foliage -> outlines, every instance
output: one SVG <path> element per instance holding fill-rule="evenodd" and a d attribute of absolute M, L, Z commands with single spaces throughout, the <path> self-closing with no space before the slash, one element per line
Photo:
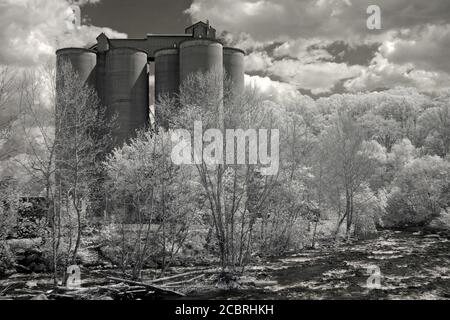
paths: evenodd
<path fill-rule="evenodd" d="M 170 135 L 165 132 L 155 133 L 145 132 L 120 149 L 116 149 L 108 158 L 105 164 L 109 179 L 110 208 L 113 214 L 113 221 L 117 224 L 115 233 L 121 236 L 115 239 L 115 243 L 121 242 L 119 251 L 120 263 L 124 272 L 130 267 L 134 278 L 139 278 L 143 266 L 151 259 L 160 261 L 163 272 L 168 268 L 174 257 L 181 249 L 189 234 L 191 225 L 198 223 L 195 212 L 198 207 L 196 196 L 197 185 L 192 181 L 190 169 L 175 166 L 170 159 L 171 151 Z"/>
<path fill-rule="evenodd" d="M 384 219 L 387 225 L 396 227 L 415 226 L 421 226 L 429 224 L 432 220 L 440 215 L 442 211 L 448 208 L 450 204 L 450 163 L 439 157 L 435 156 L 425 156 L 425 157 L 412 160 L 403 167 L 396 175 L 391 191 L 388 196 L 387 214 Z"/>

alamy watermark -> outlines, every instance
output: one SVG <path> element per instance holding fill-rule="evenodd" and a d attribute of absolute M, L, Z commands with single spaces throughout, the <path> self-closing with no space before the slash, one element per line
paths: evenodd
<path fill-rule="evenodd" d="M 368 289 L 381 289 L 381 271 L 380 267 L 375 265 L 372 265 L 367 267 L 367 271 L 369 275 L 369 279 L 368 277 L 366 284 Z"/>
<path fill-rule="evenodd" d="M 172 142 L 176 143 L 172 150 L 171 157 L 174 164 L 179 165 L 191 165 L 204 163 L 209 166 L 224 164 L 232 165 L 234 164 L 243 165 L 247 164 L 252 165 L 261 165 L 261 174 L 266 176 L 271 175 L 277 175 L 279 167 L 279 129 L 248 129 L 244 131 L 243 129 L 209 129 L 203 132 L 203 126 L 201 120 L 194 123 L 193 138 L 191 132 L 185 129 L 178 129 L 173 131 L 172 136 Z"/>
<path fill-rule="evenodd" d="M 369 16 L 366 21 L 366 25 L 369 30 L 379 30 L 382 28 L 381 13 L 381 8 L 377 5 L 369 5 L 366 11 Z"/>
<path fill-rule="evenodd" d="M 69 30 L 70 29 L 79 29 L 81 26 L 81 10 L 79 6 L 75 4 L 71 5 L 70 4 L 67 20 Z"/>
<path fill-rule="evenodd" d="M 67 279 L 66 286 L 69 288 L 79 288 L 81 285 L 81 272 L 80 267 L 76 265 L 72 265 L 67 268 Z"/>

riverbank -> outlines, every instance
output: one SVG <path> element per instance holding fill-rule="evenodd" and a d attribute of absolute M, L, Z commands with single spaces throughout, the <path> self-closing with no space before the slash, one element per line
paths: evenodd
<path fill-rule="evenodd" d="M 232 279 L 232 286 L 225 288 L 226 284 L 218 278 L 217 271 L 209 267 L 178 267 L 170 270 L 169 277 L 166 281 L 156 281 L 155 285 L 161 286 L 182 294 L 188 299 L 450 299 L 450 241 L 448 233 L 432 233 L 383 231 L 376 238 L 343 244 L 333 247 L 322 247 L 318 249 L 311 249 L 262 263 L 249 266 L 243 276 L 238 279 Z M 184 299 L 170 294 L 154 294 L 154 292 L 115 281 L 108 280 L 107 276 L 116 276 L 118 271 L 110 268 L 85 268 L 82 272 L 82 280 L 83 294 L 76 295 L 62 288 L 53 290 L 51 276 L 47 274 L 16 274 L 0 281 L 0 299 L 31 299 L 39 297 L 50 299 L 159 299 L 171 298 Z M 371 270 L 375 267 L 380 269 L 380 286 L 375 289 L 367 285 Z M 146 270 L 144 278 L 151 279 L 154 271 Z"/>

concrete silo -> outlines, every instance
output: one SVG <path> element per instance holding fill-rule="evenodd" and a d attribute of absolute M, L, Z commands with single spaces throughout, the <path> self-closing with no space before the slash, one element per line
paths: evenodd
<path fill-rule="evenodd" d="M 106 52 L 98 52 L 97 55 L 96 79 L 96 88 L 98 96 L 102 105 L 106 106 L 107 95 L 106 86 Z"/>
<path fill-rule="evenodd" d="M 189 76 L 198 72 L 215 72 L 219 80 L 223 76 L 223 47 L 221 43 L 215 40 L 196 38 L 198 39 L 186 40 L 180 43 L 180 84 L 182 84 Z"/>
<path fill-rule="evenodd" d="M 158 104 L 160 97 L 167 96 L 171 98 L 175 98 L 179 92 L 180 77 L 179 58 L 179 51 L 175 48 L 171 48 L 167 49 L 162 49 L 155 52 L 155 111 L 156 121 L 164 126 L 168 125 L 163 123 L 163 115 L 160 110 L 161 106 Z"/>
<path fill-rule="evenodd" d="M 164 49 L 160 50 L 155 53 L 155 99 L 158 100 L 160 95 L 166 94 L 172 97 L 178 93 L 179 89 L 180 70 L 179 65 L 179 54 L 178 49 L 172 48 L 174 49 Z"/>
<path fill-rule="evenodd" d="M 92 50 L 81 48 L 64 48 L 66 49 L 61 49 L 56 52 L 57 58 L 57 72 L 61 72 L 61 68 L 64 63 L 69 63 L 72 65 L 72 69 L 78 74 L 79 78 L 83 83 L 87 83 L 90 85 L 95 86 L 96 72 L 96 67 L 97 59 L 96 52 Z"/>
<path fill-rule="evenodd" d="M 112 48 L 106 53 L 105 68 L 105 90 L 107 93 L 105 96 L 105 103 L 107 107 L 107 112 L 109 116 L 116 116 L 115 128 L 112 134 L 116 144 L 120 146 L 122 143 L 135 136 L 136 130 L 145 128 L 148 124 L 149 118 L 149 82 L 147 62 L 147 52 L 134 48 L 118 47 L 120 48 Z"/>
<path fill-rule="evenodd" d="M 238 93 L 243 92 L 245 85 L 245 79 L 244 60 L 245 52 L 241 49 L 225 47 L 223 50 L 223 64 L 226 77 L 232 84 L 233 92 Z"/>
<path fill-rule="evenodd" d="M 189 76 L 198 72 L 213 72 L 216 78 L 210 79 L 211 85 L 217 86 L 219 95 L 223 95 L 223 76 L 224 70 L 233 83 L 233 91 L 240 92 L 244 89 L 244 52 L 235 48 L 224 48 L 221 42 L 216 39 L 216 30 L 206 23 L 200 21 L 187 28 L 184 34 L 149 34 L 144 38 L 110 39 L 104 34 L 100 34 L 97 38 L 97 43 L 91 47 L 92 50 L 81 48 L 65 48 L 57 51 L 57 59 L 60 66 L 62 61 L 70 62 L 82 81 L 95 87 L 101 102 L 106 108 L 109 115 L 117 114 L 116 128 L 112 133 L 116 141 L 115 146 L 119 147 L 126 140 L 133 137 L 136 129 L 145 128 L 149 123 L 149 89 L 148 66 L 155 69 L 155 110 L 158 118 L 158 98 L 162 93 L 174 97 L 179 91 L 179 87 Z"/>

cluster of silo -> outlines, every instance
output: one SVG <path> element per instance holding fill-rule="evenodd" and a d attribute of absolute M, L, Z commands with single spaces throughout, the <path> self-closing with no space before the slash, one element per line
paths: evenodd
<path fill-rule="evenodd" d="M 147 59 L 147 53 L 139 49 L 120 47 L 103 52 L 97 52 L 86 49 L 74 48 L 63 49 L 57 51 L 57 66 L 60 67 L 62 61 L 70 62 L 74 71 L 78 73 L 80 80 L 96 88 L 99 97 L 102 105 L 106 106 L 106 112 L 109 119 L 114 119 L 114 128 L 112 134 L 116 144 L 119 145 L 134 135 L 137 130 L 145 128 L 148 124 L 149 92 L 149 80 Z"/>
<path fill-rule="evenodd" d="M 243 90 L 244 86 L 244 53 L 242 50 L 233 48 L 224 48 L 222 44 L 217 40 L 196 38 L 183 41 L 180 43 L 178 48 L 161 49 L 155 53 L 155 97 L 157 101 L 162 96 L 169 96 L 174 97 L 178 93 L 180 85 L 191 75 L 198 72 L 212 72 L 216 73 L 219 79 L 223 79 L 224 71 L 228 78 L 232 81 L 234 89 L 238 92 Z"/>
<path fill-rule="evenodd" d="M 149 45 L 146 50 L 139 49 L 133 39 L 129 42 L 130 47 L 110 45 L 108 38 L 104 35 L 99 37 L 99 44 L 95 51 L 81 48 L 70 48 L 57 50 L 58 67 L 62 61 L 70 62 L 82 81 L 95 87 L 101 102 L 106 108 L 106 112 L 109 117 L 115 119 L 112 135 L 115 140 L 115 145 L 119 146 L 125 141 L 134 136 L 136 130 L 146 128 L 149 122 L 149 77 L 148 62 L 154 59 L 155 63 L 155 89 L 156 113 L 159 113 L 158 103 L 160 96 L 176 97 L 179 92 L 180 85 L 191 75 L 198 72 L 213 72 L 217 77 L 213 80 L 222 82 L 219 88 L 223 88 L 223 77 L 224 73 L 231 80 L 233 87 L 233 92 L 240 93 L 244 87 L 244 53 L 241 49 L 223 47 L 222 43 L 214 39 L 186 36 L 188 39 L 178 40 L 178 36 L 173 38 L 173 47 L 167 48 L 161 47 L 157 49 L 161 41 L 160 37 L 147 39 L 138 43 Z M 172 39 L 168 34 L 167 41 Z M 160 121 L 165 120 L 157 117 Z"/>

